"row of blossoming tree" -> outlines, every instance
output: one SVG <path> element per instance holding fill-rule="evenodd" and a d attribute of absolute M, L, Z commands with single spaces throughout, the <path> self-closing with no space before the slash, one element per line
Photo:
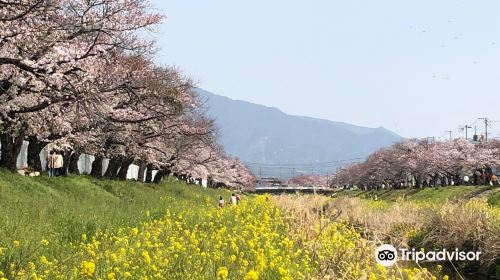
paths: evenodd
<path fill-rule="evenodd" d="M 100 177 L 103 159 L 110 159 L 105 176 L 126 179 L 128 167 L 133 163 L 140 165 L 138 178 L 145 177 L 148 182 L 161 180 L 164 175 L 175 174 L 189 180 L 196 178 L 210 178 L 213 184 L 250 184 L 254 177 L 239 160 L 228 158 L 215 142 L 216 130 L 212 121 L 204 116 L 191 80 L 174 67 L 157 66 L 153 61 L 156 49 L 153 40 L 148 39 L 148 34 L 162 21 L 163 16 L 154 12 L 147 0 L 0 0 L 0 131 L 1 151 L 0 166 L 14 171 L 23 141 L 29 141 L 28 160 L 36 170 L 42 168 L 39 154 L 47 145 L 64 151 L 70 172 L 78 172 L 77 161 L 82 153 L 95 155 L 91 174 Z M 154 177 L 152 170 L 159 170 Z"/>
<path fill-rule="evenodd" d="M 492 141 L 486 144 L 474 144 L 463 139 L 458 139 L 451 141 L 430 143 L 426 140 L 407 140 L 376 152 L 363 162 L 354 164 L 341 169 L 336 178 L 341 186 L 356 186 L 366 189 L 389 187 L 401 188 L 408 187 L 443 186 L 465 184 L 489 184 L 493 176 L 492 170 L 500 166 L 500 141 Z"/>

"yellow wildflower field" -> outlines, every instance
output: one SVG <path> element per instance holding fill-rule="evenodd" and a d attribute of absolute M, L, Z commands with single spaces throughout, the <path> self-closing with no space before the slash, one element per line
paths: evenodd
<path fill-rule="evenodd" d="M 375 264 L 373 247 L 360 236 L 355 230 L 344 223 L 333 222 L 311 229 L 317 234 L 312 238 L 292 230 L 293 223 L 288 221 L 281 209 L 265 195 L 253 198 L 245 197 L 241 205 L 219 208 L 207 197 L 201 205 L 191 206 L 187 201 L 164 198 L 176 211 L 166 210 L 162 218 L 152 218 L 148 211 L 144 213 L 144 221 L 134 227 L 126 227 L 111 231 L 97 230 L 93 236 L 82 235 L 81 240 L 68 246 L 73 246 L 72 254 L 59 257 L 46 257 L 51 254 L 47 246 L 51 241 L 40 237 L 40 246 L 47 249 L 46 254 L 25 264 L 14 259 L 0 275 L 2 279 L 187 279 L 438 279 L 423 269 L 387 269 Z M 22 240 L 9 247 L 9 256 L 29 257 L 27 252 L 14 254 Z M 7 247 L 0 250 L 0 259 L 6 262 L 4 253 Z"/>

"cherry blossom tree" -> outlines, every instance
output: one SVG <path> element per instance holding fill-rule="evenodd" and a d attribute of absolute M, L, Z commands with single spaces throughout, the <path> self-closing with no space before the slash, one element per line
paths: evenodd
<path fill-rule="evenodd" d="M 328 184 L 328 179 L 330 179 L 326 176 L 320 175 L 301 175 L 295 177 L 290 180 L 289 184 L 296 186 L 306 186 L 310 185 L 315 186 L 327 186 Z"/>
<path fill-rule="evenodd" d="M 91 173 L 97 177 L 101 176 L 102 162 L 106 158 L 109 162 L 105 177 L 125 179 L 130 165 L 134 162 L 140 166 L 140 177 L 141 181 L 146 169 L 146 181 L 153 181 L 152 169 L 159 170 L 154 179 L 157 183 L 164 177 L 172 174 L 185 179 L 208 177 L 222 185 L 250 184 L 254 177 L 239 160 L 228 157 L 216 143 L 216 128 L 212 121 L 201 114 L 199 101 L 193 90 L 194 83 L 176 68 L 159 66 L 154 63 L 154 44 L 139 33 L 149 30 L 161 21 L 162 16 L 153 12 L 147 0 L 5 0 L 0 2 L 0 136 L 1 150 L 0 167 L 15 169 L 17 156 L 24 140 L 29 140 L 28 162 L 41 170 L 40 152 L 45 146 L 63 151 L 71 171 L 77 171 L 76 163 L 81 153 L 95 156 Z"/>
<path fill-rule="evenodd" d="M 91 92 L 81 90 L 81 86 L 96 79 L 95 70 L 100 68 L 94 66 L 105 60 L 112 60 L 116 50 L 140 53 L 146 53 L 152 50 L 150 42 L 137 35 L 137 31 L 150 27 L 160 22 L 161 16 L 150 11 L 148 2 L 143 0 L 57 0 L 51 1 L 29 0 L 4 0 L 1 5 L 0 16 L 0 135 L 2 154 L 0 165 L 15 170 L 15 162 L 22 142 L 26 137 L 30 130 L 41 131 L 44 127 L 35 127 L 41 123 L 29 117 L 33 113 L 58 105 L 66 106 L 70 102 L 87 98 Z"/>
<path fill-rule="evenodd" d="M 337 175 L 341 184 L 351 186 L 356 185 L 365 189 L 377 188 L 383 185 L 397 187 L 414 186 L 418 187 L 457 184 L 461 184 L 465 175 L 474 177 L 475 185 L 479 182 L 478 176 L 489 173 L 492 167 L 500 166 L 499 148 L 500 144 L 493 142 L 487 145 L 485 144 L 475 145 L 463 139 L 457 139 L 453 141 L 430 143 L 426 140 L 417 140 L 413 139 L 398 143 L 388 148 L 379 150 L 370 156 L 366 161 L 343 168 Z"/>

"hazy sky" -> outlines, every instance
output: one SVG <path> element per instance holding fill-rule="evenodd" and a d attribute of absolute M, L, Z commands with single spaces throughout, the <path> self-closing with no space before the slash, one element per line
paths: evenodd
<path fill-rule="evenodd" d="M 383 126 L 407 137 L 433 136 L 447 138 L 445 130 L 454 130 L 454 136 L 461 136 L 458 126 L 474 123 L 478 117 L 488 117 L 495 121 L 500 121 L 500 1 L 445 0 L 393 1 L 358 1 L 354 0 L 290 1 L 179 0 L 175 1 L 153 0 L 156 7 L 168 16 L 156 37 L 161 48 L 160 59 L 162 63 L 177 65 L 199 82 L 200 87 L 224 96 L 279 108 L 289 114 L 303 115 L 373 127 Z M 494 137 L 500 137 L 500 122 L 492 122 Z M 477 122 L 479 131 L 484 130 Z"/>

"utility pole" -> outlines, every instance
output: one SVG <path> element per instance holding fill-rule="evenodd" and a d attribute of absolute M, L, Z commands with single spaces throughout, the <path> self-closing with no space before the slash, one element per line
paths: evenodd
<path fill-rule="evenodd" d="M 450 137 L 449 138 L 451 143 L 452 139 L 452 131 L 451 130 L 449 131 L 444 131 L 448 133 L 449 133 Z"/>
<path fill-rule="evenodd" d="M 465 130 L 465 139 L 468 140 L 468 129 L 473 127 L 466 125 L 464 126 Z"/>
<path fill-rule="evenodd" d="M 432 137 L 427 137 L 426 140 L 426 148 L 428 148 L 429 144 L 433 144 L 435 142 L 435 138 L 434 136 Z M 429 139 L 432 139 L 432 141 L 429 141 Z"/>
<path fill-rule="evenodd" d="M 339 172 L 339 167 L 337 167 L 336 170 L 336 188 L 340 187 L 339 186 L 339 180 L 338 176 Z"/>
<path fill-rule="evenodd" d="M 488 118 L 479 118 L 479 120 L 484 120 L 485 126 L 485 142 L 488 143 L 488 127 L 490 124 L 490 122 Z"/>

